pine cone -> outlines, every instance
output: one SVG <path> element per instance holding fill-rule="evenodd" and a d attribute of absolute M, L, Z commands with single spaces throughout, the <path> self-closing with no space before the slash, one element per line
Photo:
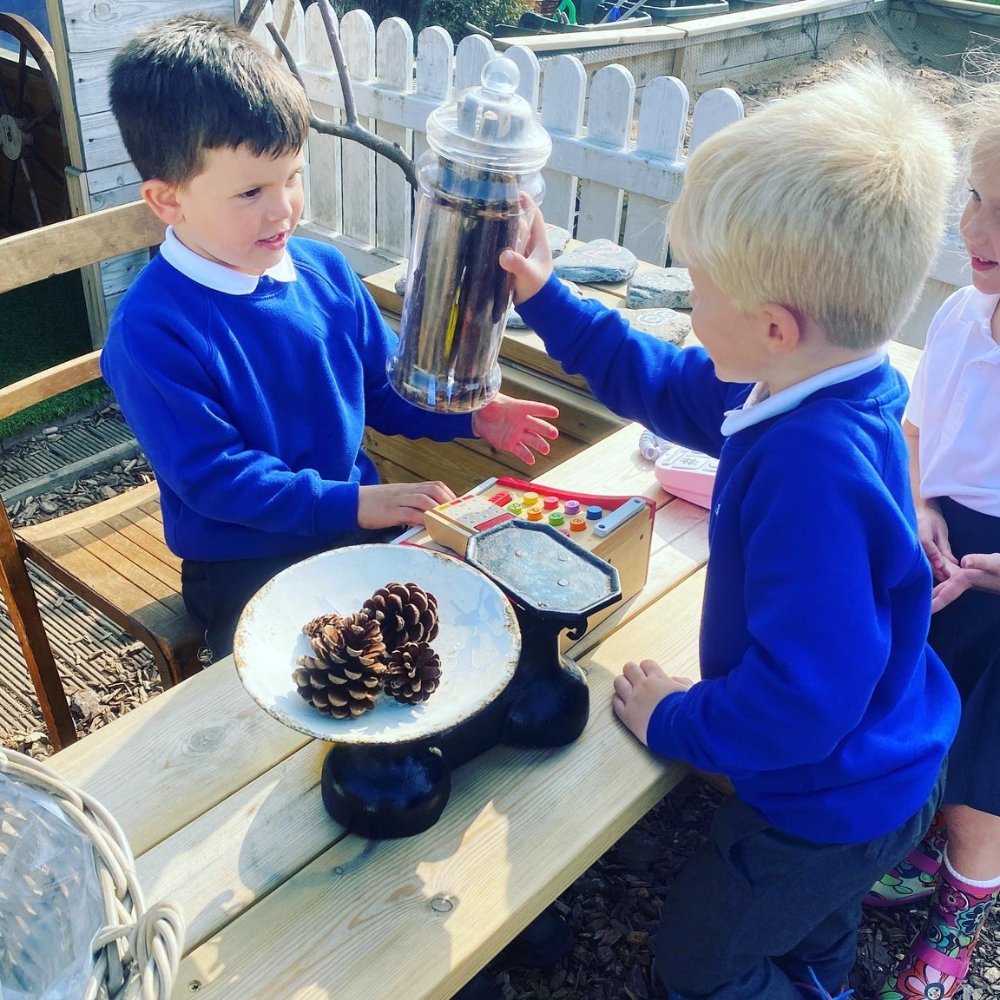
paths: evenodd
<path fill-rule="evenodd" d="M 359 612 L 348 618 L 322 625 L 309 640 L 317 657 L 326 662 L 335 663 L 355 661 L 368 668 L 381 666 L 386 650 L 378 622 L 363 612 Z"/>
<path fill-rule="evenodd" d="M 333 625 L 342 626 L 347 620 L 343 616 L 333 613 L 319 615 L 305 624 L 302 628 L 302 632 L 307 636 L 312 638 L 321 632 L 324 627 L 328 625 Z"/>
<path fill-rule="evenodd" d="M 361 612 L 347 618 L 333 615 L 319 616 L 304 627 L 316 655 L 300 657 L 293 678 L 299 694 L 323 713 L 341 719 L 356 717 L 372 709 L 381 689 L 385 650 L 378 623 Z"/>
<path fill-rule="evenodd" d="M 390 652 L 409 642 L 430 642 L 437 636 L 439 627 L 437 600 L 433 594 L 425 591 L 413 582 L 405 583 L 390 583 L 379 589 L 364 603 L 362 610 L 379 622 L 386 648 Z"/>
<path fill-rule="evenodd" d="M 381 680 L 376 671 L 354 660 L 337 663 L 328 663 L 315 657 L 303 656 L 298 659 L 299 667 L 293 672 L 293 679 L 299 694 L 322 713 L 338 719 L 345 719 L 357 717 L 372 709 L 380 692 Z"/>
<path fill-rule="evenodd" d="M 385 692 L 397 701 L 406 704 L 414 704 L 426 701 L 439 686 L 441 673 L 440 657 L 427 642 L 407 642 L 389 654 L 386 667 Z"/>

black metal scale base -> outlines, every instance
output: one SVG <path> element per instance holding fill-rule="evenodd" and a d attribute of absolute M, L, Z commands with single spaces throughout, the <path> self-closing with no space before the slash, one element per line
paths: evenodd
<path fill-rule="evenodd" d="M 513 602 L 521 633 L 521 654 L 513 679 L 495 700 L 458 725 L 431 737 L 389 746 L 336 745 L 325 758 L 321 783 L 324 806 L 336 821 L 361 836 L 381 839 L 414 835 L 432 826 L 441 815 L 451 791 L 450 771 L 499 743 L 525 747 L 559 747 L 574 741 L 582 732 L 589 716 L 589 695 L 583 671 L 559 650 L 559 635 L 566 628 L 574 640 L 586 633 L 588 616 L 621 599 L 618 572 L 605 561 L 576 545 L 550 526 L 539 522 L 509 521 L 471 537 L 465 560 L 492 579 Z"/>

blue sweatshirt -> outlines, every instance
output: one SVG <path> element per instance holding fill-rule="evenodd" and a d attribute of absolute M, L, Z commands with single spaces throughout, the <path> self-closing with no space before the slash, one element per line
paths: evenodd
<path fill-rule="evenodd" d="M 682 350 L 630 329 L 620 315 L 592 301 L 578 301 L 554 278 L 518 310 L 568 372 L 583 374 L 598 399 L 620 414 L 669 439 L 719 458 L 709 529 L 710 546 L 700 639 L 701 683 L 663 698 L 650 720 L 646 741 L 654 752 L 730 777 L 737 793 L 781 830 L 817 843 L 862 842 L 893 831 L 920 808 L 930 794 L 958 725 L 958 695 L 941 662 L 926 644 L 932 585 L 930 569 L 917 539 L 901 420 L 906 384 L 886 360 L 855 378 L 818 389 L 792 409 L 724 436 L 720 428 L 727 412 L 742 407 L 752 387 L 719 381 L 707 352 L 697 346 Z"/>
<path fill-rule="evenodd" d="M 166 542 L 182 558 L 202 560 L 244 559 L 306 551 L 320 546 L 357 527 L 358 488 L 380 481 L 374 465 L 361 448 L 365 424 L 384 434 L 441 440 L 472 436 L 470 416 L 444 416 L 420 410 L 400 398 L 386 380 L 386 360 L 396 340 L 369 295 L 336 249 L 297 237 L 288 242 L 297 280 L 279 282 L 264 276 L 251 294 L 232 294 L 200 284 L 157 255 L 139 275 L 116 310 L 101 360 L 102 372 L 155 471 L 160 489 Z"/>

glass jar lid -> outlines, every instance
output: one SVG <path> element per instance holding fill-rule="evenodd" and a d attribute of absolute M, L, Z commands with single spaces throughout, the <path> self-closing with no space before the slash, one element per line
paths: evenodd
<path fill-rule="evenodd" d="M 481 86 L 470 88 L 459 95 L 456 101 L 438 107 L 427 118 L 427 142 L 435 152 L 452 160 L 475 166 L 520 172 L 538 170 L 544 165 L 551 151 L 551 140 L 545 129 L 537 122 L 534 108 L 516 92 L 520 77 L 517 64 L 501 55 L 488 61 L 482 71 Z"/>

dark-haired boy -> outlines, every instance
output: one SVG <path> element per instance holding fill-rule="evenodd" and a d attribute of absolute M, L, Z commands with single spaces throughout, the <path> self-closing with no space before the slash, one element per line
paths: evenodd
<path fill-rule="evenodd" d="M 532 465 L 535 451 L 545 455 L 558 431 L 544 419 L 558 416 L 555 407 L 501 397 L 470 417 L 425 413 L 399 398 L 386 379 L 386 361 L 394 340 L 372 300 L 340 254 L 331 247 L 292 236 L 303 209 L 303 149 L 309 130 L 309 103 L 299 83 L 241 29 L 205 15 L 184 15 L 164 22 L 139 35 L 116 56 L 111 67 L 111 104 L 128 152 L 142 176 L 141 196 L 169 229 L 159 254 L 135 281 L 115 313 L 102 358 L 102 370 L 158 477 L 167 544 L 182 560 L 183 596 L 189 611 L 204 624 L 215 657 L 229 652 L 239 611 L 257 588 L 279 570 L 313 552 L 380 537 L 395 525 L 421 523 L 423 511 L 455 496 L 442 482 L 380 484 L 375 467 L 362 448 L 363 429 L 442 441 L 474 435 Z"/>

